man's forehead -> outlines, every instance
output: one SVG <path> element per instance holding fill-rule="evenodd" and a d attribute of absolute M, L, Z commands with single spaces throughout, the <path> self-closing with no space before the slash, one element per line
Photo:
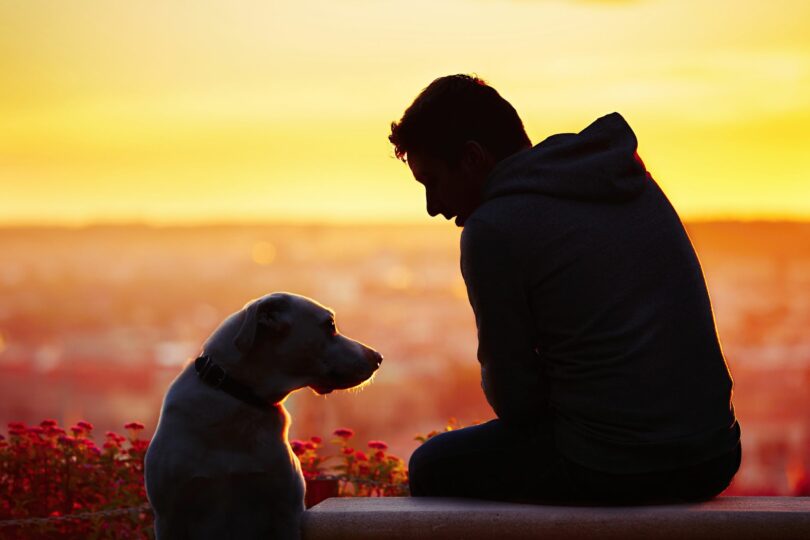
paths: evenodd
<path fill-rule="evenodd" d="M 409 152 L 406 156 L 405 160 L 414 175 L 418 175 L 421 174 L 421 166 L 419 162 L 419 158 L 414 155 L 413 153 Z"/>
<path fill-rule="evenodd" d="M 406 156 L 406 161 L 412 172 L 415 178 L 420 179 L 427 175 L 434 170 L 440 165 L 439 161 L 425 154 L 409 152 Z"/>

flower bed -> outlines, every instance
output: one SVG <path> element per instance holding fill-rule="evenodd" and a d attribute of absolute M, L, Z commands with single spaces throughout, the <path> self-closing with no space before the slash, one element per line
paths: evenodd
<path fill-rule="evenodd" d="M 18 422 L 8 424 L 8 439 L 0 435 L 0 538 L 153 538 L 151 513 L 148 508 L 143 480 L 143 463 L 148 441 L 138 437 L 144 425 L 136 422 L 126 423 L 127 436 L 108 431 L 101 449 L 92 439 L 93 424 L 82 421 L 71 427 L 69 434 L 53 420 L 44 420 L 37 426 L 28 426 Z"/>
<path fill-rule="evenodd" d="M 125 425 L 126 436 L 108 430 L 101 448 L 93 440 L 93 425 L 83 420 L 66 431 L 53 420 L 44 420 L 39 425 L 29 426 L 19 422 L 8 423 L 8 438 L 0 434 L 0 539 L 87 538 L 153 538 L 153 517 L 147 501 L 144 483 L 144 458 L 149 440 L 140 437 L 144 425 L 134 421 Z M 290 442 L 301 463 L 301 468 L 308 485 L 308 507 L 329 496 L 402 496 L 408 494 L 407 469 L 403 460 L 388 453 L 387 443 L 377 440 L 369 441 L 364 449 L 356 449 L 350 444 L 355 432 L 347 428 L 336 429 L 328 447 L 319 436 Z M 426 437 L 416 437 L 423 441 L 437 432 L 433 432 Z"/>
<path fill-rule="evenodd" d="M 377 440 L 368 441 L 367 450 L 354 449 L 349 443 L 354 434 L 353 430 L 346 428 L 339 428 L 333 432 L 334 437 L 331 442 L 336 452 L 330 455 L 323 453 L 323 440 L 319 437 L 311 437 L 309 441 L 291 440 L 291 447 L 301 463 L 302 472 L 308 484 L 308 494 L 313 492 L 310 486 L 321 485 L 316 482 L 334 479 L 336 487 L 332 491 L 325 489 L 322 496 L 309 496 L 307 502 L 308 507 L 330 496 L 404 496 L 408 494 L 407 469 L 402 459 L 387 453 L 388 446 L 385 442 Z"/>

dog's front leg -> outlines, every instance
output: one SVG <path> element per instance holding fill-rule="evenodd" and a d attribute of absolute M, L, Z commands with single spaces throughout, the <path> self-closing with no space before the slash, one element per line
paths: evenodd
<path fill-rule="evenodd" d="M 264 473 L 245 473 L 216 478 L 194 478 L 183 491 L 188 494 L 181 509 L 176 513 L 184 521 L 188 536 L 169 535 L 167 539 L 186 538 L 193 540 L 225 539 L 264 540 L 270 539 L 300 540 L 300 522 L 303 511 L 302 493 L 292 493 L 287 481 L 282 487 L 279 482 L 279 475 Z"/>

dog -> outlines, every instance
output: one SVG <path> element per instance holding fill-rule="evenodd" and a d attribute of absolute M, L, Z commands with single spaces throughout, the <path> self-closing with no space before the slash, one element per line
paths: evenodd
<path fill-rule="evenodd" d="M 333 311 L 306 297 L 289 293 L 272 293 L 252 301 L 226 319 L 205 342 L 200 356 L 184 368 L 171 384 L 164 399 L 156 432 L 145 455 L 145 480 L 147 496 L 154 511 L 157 540 L 192 539 L 299 539 L 305 488 L 299 462 L 288 443 L 289 416 L 282 403 L 293 390 L 309 387 L 319 394 L 355 387 L 371 378 L 382 362 L 382 356 L 372 348 L 338 333 Z"/>

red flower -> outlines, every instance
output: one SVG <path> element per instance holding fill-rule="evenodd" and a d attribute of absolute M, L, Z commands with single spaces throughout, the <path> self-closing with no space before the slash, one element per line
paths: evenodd
<path fill-rule="evenodd" d="M 376 459 L 381 460 L 385 457 L 385 453 L 381 450 L 378 450 L 374 455 Z"/>
<path fill-rule="evenodd" d="M 361 450 L 357 450 L 355 453 L 355 457 L 356 456 L 358 460 L 367 461 L 368 459 L 367 455 L 362 451 Z"/>
<path fill-rule="evenodd" d="M 385 450 L 389 447 L 388 446 L 385 442 L 378 440 L 373 440 L 368 442 L 368 446 L 371 448 L 379 450 Z"/>
<path fill-rule="evenodd" d="M 76 440 L 77 444 L 83 445 L 87 448 L 91 448 L 95 447 L 95 443 L 91 439 L 85 438 L 77 438 Z"/>
<path fill-rule="evenodd" d="M 148 448 L 149 442 L 148 440 L 139 440 L 138 439 L 130 441 L 131 447 L 130 453 L 135 452 L 144 452 Z"/>
<path fill-rule="evenodd" d="M 322 442 L 322 438 L 317 436 L 314 436 L 310 438 L 311 441 L 316 444 L 321 444 Z"/>
<path fill-rule="evenodd" d="M 135 506 L 147 502 L 143 482 L 143 461 L 149 440 L 130 440 L 128 449 L 122 450 L 121 444 L 126 438 L 112 432 L 107 433 L 103 454 L 90 437 L 93 425 L 83 420 L 72 427 L 77 436 L 68 436 L 55 420 L 47 419 L 30 427 L 21 422 L 10 423 L 11 444 L 0 434 L 0 462 L 4 471 L 11 474 L 0 479 L 0 493 L 13 485 L 17 504 L 11 508 L 0 494 L 0 519 L 22 519 L 39 516 L 63 516 L 79 512 L 104 510 L 113 504 L 122 507 Z M 151 524 L 151 512 L 141 512 L 135 522 L 129 518 L 105 520 L 98 524 L 80 520 L 60 521 L 41 526 L 33 525 L 24 531 L 34 537 L 146 537 L 145 532 Z M 7 468 L 7 457 L 13 467 Z"/>
<path fill-rule="evenodd" d="M 354 431 L 352 429 L 346 428 L 337 428 L 333 433 L 337 436 L 346 439 L 350 438 L 354 435 Z"/>
<path fill-rule="evenodd" d="M 291 440 L 290 444 L 293 451 L 297 456 L 303 455 L 306 451 L 305 442 L 298 440 Z"/>
<path fill-rule="evenodd" d="M 56 426 L 50 426 L 45 428 L 46 429 L 46 433 L 47 435 L 52 437 L 60 435 L 64 435 L 66 433 L 65 430 L 60 427 Z"/>
<path fill-rule="evenodd" d="M 124 425 L 124 428 L 128 430 L 136 430 L 136 431 L 144 429 L 144 424 L 141 423 L 136 421 L 133 421 L 128 423 Z"/>
<path fill-rule="evenodd" d="M 308 442 L 303 443 L 305 448 L 308 450 L 315 450 L 316 448 L 315 444 L 313 442 L 309 441 L 306 441 Z"/>
<path fill-rule="evenodd" d="M 9 435 L 14 436 L 18 436 L 23 435 L 26 431 L 26 427 L 24 423 L 20 422 L 8 422 L 8 431 Z"/>
<path fill-rule="evenodd" d="M 349 455 L 354 453 L 354 449 L 350 447 L 344 447 L 342 450 L 343 453 L 347 455 Z"/>

